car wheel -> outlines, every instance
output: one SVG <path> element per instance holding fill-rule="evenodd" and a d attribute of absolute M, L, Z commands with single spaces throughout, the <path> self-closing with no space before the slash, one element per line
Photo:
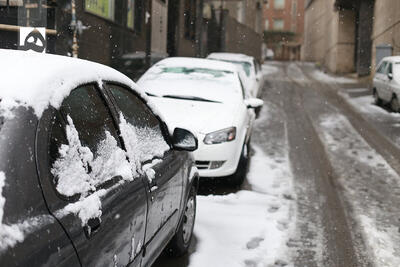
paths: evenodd
<path fill-rule="evenodd" d="M 197 193 L 196 191 L 196 187 L 192 186 L 189 196 L 187 200 L 182 220 L 181 221 L 178 230 L 175 235 L 170 242 L 167 248 L 167 251 L 169 255 L 177 257 L 187 253 L 192 237 L 196 214 L 196 197 Z"/>
<path fill-rule="evenodd" d="M 382 104 L 382 101 L 378 94 L 377 90 L 374 88 L 373 91 L 374 103 L 379 106 L 383 105 Z"/>
<path fill-rule="evenodd" d="M 244 145 L 241 154 L 237 168 L 234 174 L 229 177 L 229 179 L 230 183 L 234 186 L 240 186 L 243 182 L 245 178 L 247 172 L 249 160 L 250 146 L 250 139 L 247 144 Z"/>
<path fill-rule="evenodd" d="M 400 106 L 397 98 L 394 94 L 390 102 L 390 106 L 392 111 L 395 112 L 399 112 Z"/>

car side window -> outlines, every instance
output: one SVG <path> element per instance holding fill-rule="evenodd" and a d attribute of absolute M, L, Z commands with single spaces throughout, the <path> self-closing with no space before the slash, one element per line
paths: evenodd
<path fill-rule="evenodd" d="M 386 73 L 389 74 L 393 74 L 393 67 L 392 63 L 389 63 L 387 69 Z"/>
<path fill-rule="evenodd" d="M 384 74 L 385 72 L 385 70 L 387 63 L 385 60 L 384 62 L 382 62 L 377 71 L 377 73 L 379 73 Z"/>
<path fill-rule="evenodd" d="M 160 122 L 144 102 L 129 89 L 115 84 L 106 84 L 113 97 L 120 112 L 120 130 L 128 152 L 129 158 L 134 161 L 142 163 L 149 160 L 163 157 L 164 153 L 170 149 L 170 147 L 164 138 Z"/>
<path fill-rule="evenodd" d="M 58 193 L 65 197 L 74 197 L 78 195 L 85 195 L 98 189 L 110 186 L 121 179 L 128 180 L 132 178 L 132 173 L 130 170 L 130 164 L 125 153 L 120 144 L 118 134 L 110 111 L 101 95 L 94 85 L 85 85 L 73 90 L 70 94 L 63 102 L 60 108 L 56 111 L 51 124 L 48 144 L 49 168 L 53 178 L 52 181 Z"/>
<path fill-rule="evenodd" d="M 118 137 L 111 115 L 104 101 L 96 89 L 94 85 L 85 85 L 73 90 L 70 94 L 64 101 L 60 109 L 61 113 L 66 120 L 68 116 L 70 116 L 79 134 L 80 139 L 83 145 L 89 147 L 92 151 L 96 151 L 98 143 L 106 137 L 106 130 L 118 141 Z"/>

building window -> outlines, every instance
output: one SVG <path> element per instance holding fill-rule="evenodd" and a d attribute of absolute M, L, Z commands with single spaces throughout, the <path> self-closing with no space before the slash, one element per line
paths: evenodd
<path fill-rule="evenodd" d="M 185 3 L 184 16 L 185 36 L 188 39 L 194 40 L 195 39 L 196 19 L 196 0 L 186 0 Z"/>
<path fill-rule="evenodd" d="M 86 11 L 104 18 L 114 21 L 115 15 L 115 0 L 85 0 L 85 11 Z"/>
<path fill-rule="evenodd" d="M 274 23 L 273 28 L 275 30 L 283 30 L 284 28 L 284 20 L 282 19 L 274 19 Z"/>
<path fill-rule="evenodd" d="M 265 21 L 265 25 L 264 26 L 266 31 L 269 30 L 269 21 L 267 18 Z"/>
<path fill-rule="evenodd" d="M 274 8 L 277 9 L 284 9 L 285 5 L 285 0 L 274 0 Z"/>

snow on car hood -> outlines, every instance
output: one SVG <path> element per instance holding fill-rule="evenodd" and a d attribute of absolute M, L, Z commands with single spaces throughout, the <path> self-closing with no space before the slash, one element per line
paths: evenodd
<path fill-rule="evenodd" d="M 187 129 L 195 133 L 205 134 L 233 126 L 235 115 L 237 111 L 237 105 L 230 103 L 227 104 L 186 100 L 157 97 L 151 97 L 152 101 L 156 106 L 164 115 L 164 117 L 169 125 L 173 125 L 174 128 L 178 127 Z"/>

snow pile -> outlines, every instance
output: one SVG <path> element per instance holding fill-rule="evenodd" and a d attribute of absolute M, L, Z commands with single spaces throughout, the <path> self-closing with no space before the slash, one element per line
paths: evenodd
<path fill-rule="evenodd" d="M 106 139 L 99 142 L 98 152 L 95 158 L 90 149 L 81 144 L 78 133 L 73 123 L 72 119 L 68 116 L 68 124 L 66 128 L 66 132 L 68 141 L 68 145 L 62 145 L 59 150 L 60 156 L 55 162 L 51 171 L 53 175 L 57 178 L 57 184 L 56 188 L 61 194 L 69 197 L 78 194 L 86 194 L 90 191 L 95 191 L 97 186 L 116 176 L 120 176 L 125 180 L 131 180 L 133 177 L 130 171 L 130 165 L 126 158 L 125 152 L 117 146 L 117 142 L 107 130 L 106 133 Z"/>
<path fill-rule="evenodd" d="M 310 74 L 314 77 L 313 78 L 321 82 L 328 83 L 343 83 L 347 84 L 352 83 L 357 83 L 357 80 L 349 78 L 343 77 L 339 77 L 330 75 L 319 70 L 315 70 Z"/>
<path fill-rule="evenodd" d="M 68 123 L 66 130 L 68 145 L 62 145 L 59 150 L 60 157 L 55 162 L 51 171 L 54 176 L 57 179 L 56 188 L 60 194 L 70 197 L 80 193 L 80 198 L 77 202 L 70 204 L 56 213 L 60 216 L 64 216 L 70 213 L 77 214 L 81 220 L 84 226 L 90 218 L 98 218 L 102 215 L 101 208 L 101 197 L 107 193 L 107 190 L 102 190 L 96 191 L 96 187 L 113 178 L 118 176 L 122 177 L 117 186 L 133 179 L 140 174 L 146 174 L 151 181 L 155 176 L 155 171 L 151 168 L 160 161 L 156 160 L 142 167 L 143 162 L 153 159 L 155 157 L 162 157 L 165 152 L 170 149 L 169 145 L 166 143 L 161 134 L 154 129 L 142 128 L 138 128 L 126 122 L 124 117 L 121 113 L 120 117 L 121 121 L 120 126 L 121 134 L 125 141 L 127 153 L 119 147 L 114 137 L 107 131 L 105 131 L 106 138 L 100 142 L 95 155 L 89 148 L 82 145 L 80 141 L 78 133 L 73 123 L 72 119 L 68 116 Z"/>
<path fill-rule="evenodd" d="M 266 155 L 258 147 L 254 147 L 255 154 L 252 159 L 248 179 L 254 191 L 243 190 L 226 196 L 198 196 L 198 202 L 196 222 L 194 231 L 199 242 L 190 259 L 190 267 L 219 266 L 269 266 L 278 263 L 289 264 L 290 260 L 287 254 L 286 244 L 295 226 L 296 216 L 294 199 L 295 195 L 292 183 L 292 176 L 287 158 L 280 163 Z"/>
<path fill-rule="evenodd" d="M 101 197 L 105 195 L 107 191 L 103 189 L 98 191 L 97 191 L 89 196 L 84 198 L 82 198 L 78 201 L 74 203 L 69 204 L 62 210 L 57 212 L 55 216 L 64 216 L 70 213 L 77 214 L 81 221 L 82 226 L 86 225 L 90 218 L 100 218 L 102 214 L 101 207 L 102 207 L 101 202 Z"/>
<path fill-rule="evenodd" d="M 400 113 L 389 112 L 385 110 L 385 109 L 374 104 L 374 101 L 373 96 L 369 95 L 367 96 L 363 96 L 354 98 L 350 98 L 349 95 L 342 92 L 339 93 L 340 97 L 341 96 L 350 104 L 355 108 L 363 113 L 368 114 L 377 115 L 383 118 L 388 118 L 399 119 L 400 117 Z"/>
<path fill-rule="evenodd" d="M 123 115 L 120 113 L 120 123 L 121 135 L 126 143 L 127 153 L 132 165 L 132 173 L 142 173 L 142 168 L 141 163 L 152 159 L 155 157 L 162 157 L 166 151 L 170 149 L 169 145 L 167 144 L 162 135 L 162 134 L 157 127 L 153 129 L 146 127 L 139 128 L 127 122 Z"/>

